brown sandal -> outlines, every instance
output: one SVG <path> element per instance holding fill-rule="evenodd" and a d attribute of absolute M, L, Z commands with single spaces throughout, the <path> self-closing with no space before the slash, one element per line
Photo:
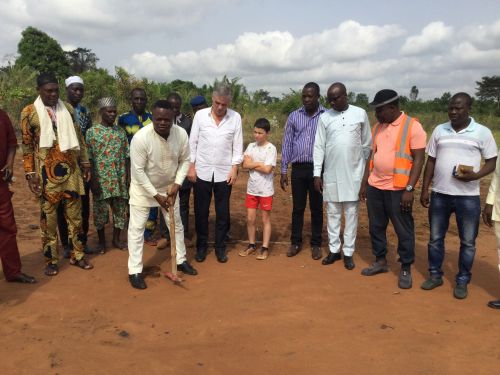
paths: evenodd
<path fill-rule="evenodd" d="M 256 257 L 256 259 L 261 260 L 265 260 L 267 259 L 269 255 L 269 252 L 268 248 L 264 247 L 260 248 Z"/>
<path fill-rule="evenodd" d="M 256 250 L 255 246 L 249 245 L 248 246 L 248 247 L 239 251 L 238 255 L 244 257 L 248 256 L 254 253 Z"/>
<path fill-rule="evenodd" d="M 93 265 L 92 264 L 88 262 L 86 258 L 83 258 L 79 260 L 73 258 L 71 259 L 70 260 L 70 264 L 78 267 L 82 269 L 87 270 L 93 269 Z"/>

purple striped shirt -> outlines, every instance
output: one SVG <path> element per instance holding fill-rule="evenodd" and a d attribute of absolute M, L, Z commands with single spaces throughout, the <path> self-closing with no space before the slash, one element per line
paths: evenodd
<path fill-rule="evenodd" d="M 320 116 L 326 109 L 320 104 L 318 110 L 310 117 L 303 107 L 291 112 L 287 120 L 282 143 L 282 150 L 281 173 L 286 175 L 289 163 L 313 163 L 313 151 L 317 124 Z"/>

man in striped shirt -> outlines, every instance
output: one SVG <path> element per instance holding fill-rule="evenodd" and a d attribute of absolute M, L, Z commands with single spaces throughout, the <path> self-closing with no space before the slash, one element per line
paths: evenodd
<path fill-rule="evenodd" d="M 282 156 L 280 185 L 285 192 L 288 185 L 288 165 L 292 164 L 291 183 L 293 204 L 291 244 L 286 255 L 290 257 L 297 255 L 302 245 L 302 233 L 305 208 L 308 194 L 311 214 L 311 222 L 312 230 L 310 243 L 312 250 L 312 257 L 315 261 L 322 257 L 321 240 L 323 220 L 322 195 L 314 189 L 313 162 L 313 151 L 317 124 L 320 116 L 326 109 L 319 103 L 320 89 L 317 83 L 309 82 L 304 87 L 302 91 L 302 107 L 290 113 L 286 125 L 282 145 Z"/>

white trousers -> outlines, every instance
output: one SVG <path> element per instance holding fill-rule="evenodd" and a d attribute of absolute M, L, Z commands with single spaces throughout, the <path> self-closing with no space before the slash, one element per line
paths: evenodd
<path fill-rule="evenodd" d="M 326 202 L 327 206 L 327 225 L 329 241 L 329 251 L 333 253 L 339 253 L 341 245 L 340 233 L 342 214 L 344 212 L 345 219 L 343 250 L 344 256 L 352 256 L 355 249 L 355 244 L 358 222 L 358 211 L 359 201 L 353 202 Z"/>
<path fill-rule="evenodd" d="M 497 248 L 499 260 L 499 271 L 500 269 L 500 221 L 494 221 L 495 235 L 496 235 L 497 243 Z"/>
<path fill-rule="evenodd" d="M 129 275 L 143 272 L 143 257 L 144 231 L 151 207 L 146 207 L 130 205 L 130 217 L 128 231 L 128 249 L 129 253 L 128 264 Z M 183 263 L 186 259 L 186 249 L 184 241 L 184 232 L 179 209 L 179 199 L 176 199 L 174 206 L 175 230 L 177 258 L 177 264 Z M 170 218 L 168 213 L 165 209 L 160 208 L 166 223 L 170 229 Z"/>

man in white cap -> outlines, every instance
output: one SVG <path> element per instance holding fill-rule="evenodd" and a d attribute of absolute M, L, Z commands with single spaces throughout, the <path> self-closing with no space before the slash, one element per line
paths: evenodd
<path fill-rule="evenodd" d="M 86 139 L 89 158 L 92 165 L 91 189 L 93 193 L 93 213 L 94 223 L 99 239 L 99 244 L 95 251 L 102 253 L 106 252 L 105 227 L 109 220 L 109 211 L 111 207 L 113 219 L 113 247 L 126 251 L 126 245 L 121 240 L 121 235 L 126 223 L 128 208 L 128 197 L 127 176 L 129 152 L 129 146 L 125 131 L 115 123 L 117 115 L 117 108 L 115 99 L 110 97 L 99 99 L 98 104 L 101 123 L 95 124 L 87 133 Z"/>
<path fill-rule="evenodd" d="M 81 77 L 77 76 L 70 76 L 65 81 L 66 88 L 67 102 L 70 103 L 74 110 L 73 119 L 80 127 L 84 140 L 88 130 L 92 125 L 92 120 L 90 112 L 81 104 L 84 94 L 84 83 Z M 84 181 L 84 186 L 85 194 L 81 195 L 82 230 L 80 236 L 84 248 L 84 252 L 88 254 L 93 252 L 87 245 L 87 239 L 89 227 L 90 193 L 90 184 Z M 59 237 L 63 247 L 63 256 L 69 259 L 73 245 L 68 235 L 68 226 L 65 218 L 63 214 L 63 207 L 61 204 L 58 209 L 58 221 Z"/>

